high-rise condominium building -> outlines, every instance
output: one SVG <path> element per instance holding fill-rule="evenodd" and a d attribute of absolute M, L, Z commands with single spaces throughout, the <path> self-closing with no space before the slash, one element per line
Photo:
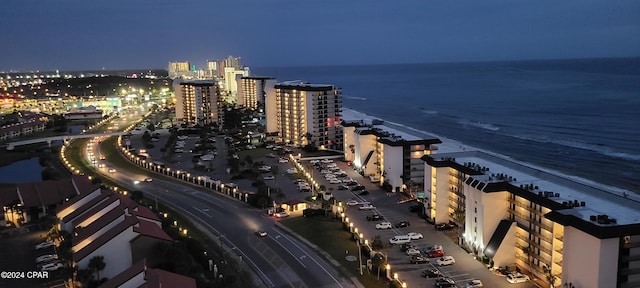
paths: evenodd
<path fill-rule="evenodd" d="M 614 191 L 581 182 L 478 151 L 449 152 L 422 156 L 425 164 L 425 187 L 429 188 L 425 205 L 425 216 L 436 223 L 456 223 L 459 228 L 458 233 L 459 241 L 472 253 L 489 258 L 495 267 L 516 265 L 522 270 L 547 283 L 547 287 L 640 287 L 640 197 L 632 193 Z"/>
<path fill-rule="evenodd" d="M 238 89 L 239 83 L 241 78 L 249 76 L 249 67 L 245 67 L 242 69 L 238 69 L 234 67 L 224 67 L 224 77 L 225 85 L 224 89 L 228 92 L 228 97 L 227 102 L 238 102 Z"/>
<path fill-rule="evenodd" d="M 168 75 L 170 79 L 181 78 L 189 78 L 193 77 L 193 73 L 191 67 L 192 69 L 190 62 L 182 61 L 184 62 L 169 62 L 168 67 Z"/>
<path fill-rule="evenodd" d="M 198 80 L 188 81 L 176 80 L 173 85 L 176 97 L 176 117 L 177 123 L 191 126 L 212 124 L 223 125 L 223 115 L 221 109 L 221 103 L 220 90 L 214 81 L 210 80 Z"/>
<path fill-rule="evenodd" d="M 256 110 L 264 108 L 265 100 L 267 94 L 272 95 L 271 97 L 275 96 L 275 89 L 276 79 L 269 77 L 242 77 L 239 84 L 237 105 L 243 107 Z"/>
<path fill-rule="evenodd" d="M 241 58 L 239 57 L 229 56 L 225 59 L 224 60 L 224 68 L 234 68 L 238 70 L 240 70 L 244 69 L 244 67 L 241 62 Z"/>
<path fill-rule="evenodd" d="M 343 135 L 340 124 L 341 120 L 342 107 L 341 90 L 331 85 L 308 84 L 299 82 L 286 82 L 275 85 L 275 99 L 267 97 L 266 102 L 267 124 L 267 132 L 277 132 L 279 142 L 288 143 L 298 146 L 303 146 L 309 144 L 321 148 L 342 150 Z"/>

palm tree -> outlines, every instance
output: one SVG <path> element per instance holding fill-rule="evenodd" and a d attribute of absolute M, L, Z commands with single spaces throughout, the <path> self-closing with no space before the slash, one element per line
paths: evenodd
<path fill-rule="evenodd" d="M 552 270 L 549 266 L 545 265 L 543 265 L 543 271 L 546 277 L 546 280 L 550 283 L 551 287 L 551 288 L 555 288 L 555 284 L 557 277 L 556 275 L 553 275 Z"/>
<path fill-rule="evenodd" d="M 529 246 L 522 248 L 522 252 L 527 256 L 527 260 L 531 277 L 532 278 L 534 277 L 533 272 L 531 256 L 533 254 L 533 250 L 530 245 Z"/>
<path fill-rule="evenodd" d="M 103 270 L 106 266 L 106 264 L 104 261 L 104 257 L 102 256 L 94 256 L 94 257 L 90 259 L 88 266 L 90 268 L 96 272 L 97 276 L 97 280 L 100 281 L 99 271 Z"/>
<path fill-rule="evenodd" d="M 274 166 L 270 168 L 272 169 L 270 171 L 273 176 L 274 176 L 274 181 L 276 187 L 277 185 L 277 176 L 279 172 L 279 167 L 276 165 L 274 165 Z"/>

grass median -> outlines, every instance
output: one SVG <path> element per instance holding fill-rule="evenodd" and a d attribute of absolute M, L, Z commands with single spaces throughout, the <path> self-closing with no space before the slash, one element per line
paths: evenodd
<path fill-rule="evenodd" d="M 340 271 L 348 276 L 356 277 L 364 287 L 383 288 L 389 287 L 388 281 L 382 275 L 379 281 L 375 273 L 371 273 L 364 268 L 363 275 L 360 275 L 358 266 L 360 261 L 347 261 L 347 255 L 358 257 L 358 250 L 356 242 L 352 241 L 350 232 L 344 230 L 342 222 L 331 217 L 297 217 L 279 221 L 283 225 L 314 244 L 327 253 L 342 266 L 338 267 Z M 364 265 L 367 258 L 365 254 L 362 259 Z"/>

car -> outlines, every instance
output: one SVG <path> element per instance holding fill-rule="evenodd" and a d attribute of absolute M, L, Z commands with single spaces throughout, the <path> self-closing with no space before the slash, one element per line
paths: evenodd
<path fill-rule="evenodd" d="M 151 182 L 154 180 L 150 177 L 148 177 L 143 180 L 146 182 Z"/>
<path fill-rule="evenodd" d="M 450 265 L 455 264 L 455 258 L 454 260 L 453 256 L 445 256 L 436 260 L 436 265 L 441 266 L 446 266 Z"/>
<path fill-rule="evenodd" d="M 442 250 L 432 250 L 425 255 L 430 258 L 436 258 L 444 256 L 444 251 Z"/>
<path fill-rule="evenodd" d="M 272 175 L 266 175 L 268 176 L 264 176 L 263 179 L 266 180 L 273 180 L 276 178 Z"/>
<path fill-rule="evenodd" d="M 362 211 L 367 210 L 372 210 L 376 208 L 376 207 L 370 204 L 362 204 L 358 209 Z"/>
<path fill-rule="evenodd" d="M 256 235 L 260 237 L 266 237 L 268 235 L 266 231 L 265 231 L 259 230 L 261 231 L 256 231 Z"/>
<path fill-rule="evenodd" d="M 106 157 L 104 156 L 100 156 L 100 160 L 106 160 Z"/>
<path fill-rule="evenodd" d="M 439 231 L 446 231 L 451 230 L 455 228 L 455 225 L 450 223 L 440 223 L 435 225 L 434 228 Z"/>
<path fill-rule="evenodd" d="M 409 237 L 413 240 L 420 239 L 424 238 L 422 234 L 420 233 L 414 232 L 410 232 L 405 235 Z"/>
<path fill-rule="evenodd" d="M 58 259 L 58 256 L 54 254 L 46 254 L 48 255 L 43 255 L 36 258 L 36 263 L 40 263 L 47 262 Z"/>
<path fill-rule="evenodd" d="M 339 185 L 337 189 L 338 190 L 348 190 L 349 188 L 349 187 L 343 184 L 344 185 Z"/>
<path fill-rule="evenodd" d="M 437 250 L 443 250 L 443 247 L 440 245 L 431 245 L 433 246 L 428 246 L 423 249 L 424 254 L 425 253 L 427 253 Z"/>
<path fill-rule="evenodd" d="M 259 167 L 257 170 L 261 172 L 270 172 L 272 168 L 269 166 L 266 165 Z"/>
<path fill-rule="evenodd" d="M 384 220 L 384 217 L 378 214 L 375 214 L 368 216 L 365 218 L 369 221 L 379 221 Z"/>
<path fill-rule="evenodd" d="M 360 202 L 356 200 L 350 200 L 346 202 L 346 205 L 350 206 L 354 206 L 359 204 Z"/>
<path fill-rule="evenodd" d="M 288 159 L 284 158 L 281 158 L 277 161 L 280 163 L 288 163 L 289 162 Z"/>
<path fill-rule="evenodd" d="M 54 246 L 54 242 L 50 240 L 48 240 L 43 242 L 42 242 L 36 245 L 35 244 L 35 249 L 42 249 L 47 248 L 53 246 Z"/>
<path fill-rule="evenodd" d="M 114 173 L 117 171 L 113 168 L 109 168 L 108 171 L 110 173 Z"/>
<path fill-rule="evenodd" d="M 509 283 L 519 283 L 526 282 L 530 280 L 530 277 L 527 275 L 522 274 L 518 272 L 514 272 L 506 275 L 506 278 Z"/>
<path fill-rule="evenodd" d="M 389 222 L 381 222 L 375 225 L 376 229 L 380 230 L 381 229 L 390 229 L 392 228 L 392 224 Z"/>
<path fill-rule="evenodd" d="M 457 287 L 454 280 L 450 278 L 439 278 L 435 281 L 434 286 L 440 288 Z"/>
<path fill-rule="evenodd" d="M 421 251 L 416 248 L 411 248 L 407 249 L 405 253 L 409 256 L 420 255 L 421 255 Z"/>
<path fill-rule="evenodd" d="M 287 173 L 290 174 L 294 174 L 298 173 L 298 170 L 295 168 L 289 168 L 288 170 L 287 168 Z"/>
<path fill-rule="evenodd" d="M 418 255 L 415 255 L 411 257 L 410 262 L 414 264 L 419 264 L 428 263 L 429 261 L 428 259 L 422 256 Z"/>
<path fill-rule="evenodd" d="M 473 279 L 466 283 L 464 287 L 467 288 L 476 288 L 483 287 L 483 285 L 482 281 L 477 279 Z"/>
<path fill-rule="evenodd" d="M 407 221 L 402 221 L 396 224 L 395 225 L 396 228 L 400 228 L 409 227 L 410 225 L 411 224 Z"/>
<path fill-rule="evenodd" d="M 432 269 L 427 269 L 422 271 L 421 274 L 422 277 L 427 278 L 435 278 L 444 277 L 444 275 L 438 270 L 434 268 L 430 268 Z"/>
<path fill-rule="evenodd" d="M 366 188 L 362 185 L 357 185 L 351 188 L 352 193 L 353 192 L 364 191 Z"/>
<path fill-rule="evenodd" d="M 58 262 L 52 262 L 54 263 L 49 263 L 44 265 L 41 267 L 41 271 L 55 271 L 59 269 L 64 267 L 64 265 L 62 263 Z"/>
<path fill-rule="evenodd" d="M 333 178 L 334 179 L 330 179 L 327 181 L 331 184 L 341 184 L 342 182 L 340 180 Z M 359 193 L 361 194 L 359 195 L 367 195 L 365 194 Z M 367 193 L 368 195 L 368 192 Z"/>
<path fill-rule="evenodd" d="M 408 249 L 415 248 L 415 246 L 409 243 L 404 243 L 406 244 L 401 244 L 400 249 L 402 252 L 406 252 Z"/>
<path fill-rule="evenodd" d="M 369 195 L 369 192 L 365 190 L 366 191 L 361 191 L 361 192 L 357 194 L 361 196 Z"/>
<path fill-rule="evenodd" d="M 284 212 L 279 212 L 274 214 L 275 217 L 280 218 L 284 218 L 289 216 L 289 214 L 288 213 L 283 211 Z"/>
<path fill-rule="evenodd" d="M 276 158 L 276 155 L 272 153 L 270 153 L 266 155 L 266 157 L 271 158 Z"/>

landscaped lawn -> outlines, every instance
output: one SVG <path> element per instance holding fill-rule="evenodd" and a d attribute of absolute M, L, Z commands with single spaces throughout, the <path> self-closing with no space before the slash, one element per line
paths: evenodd
<path fill-rule="evenodd" d="M 382 276 L 380 281 L 375 273 L 370 273 L 365 269 L 363 275 L 359 275 L 358 265 L 358 261 L 348 262 L 345 257 L 348 255 L 358 256 L 357 243 L 350 239 L 351 234 L 343 229 L 343 225 L 341 221 L 335 220 L 331 217 L 297 217 L 279 221 L 279 222 L 314 244 L 326 252 L 342 266 L 341 272 L 350 276 L 356 276 L 361 283 L 366 287 L 389 287 L 388 281 Z M 366 255 L 363 255 L 363 264 L 365 264 Z"/>

